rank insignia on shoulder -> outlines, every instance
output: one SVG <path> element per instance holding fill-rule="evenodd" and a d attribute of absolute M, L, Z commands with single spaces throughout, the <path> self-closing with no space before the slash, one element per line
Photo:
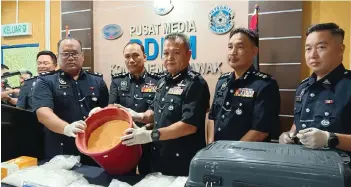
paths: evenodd
<path fill-rule="evenodd" d="M 111 75 L 113 79 L 114 78 L 120 78 L 124 77 L 128 75 L 128 73 L 123 72 L 121 73 L 113 74 Z"/>
<path fill-rule="evenodd" d="M 92 75 L 98 76 L 101 77 L 104 75 L 102 74 L 97 72 L 93 72 L 85 71 L 88 73 Z"/>
<path fill-rule="evenodd" d="M 228 78 L 231 74 L 231 72 L 226 72 L 228 73 L 223 73 L 219 78 L 219 79 Z"/>
<path fill-rule="evenodd" d="M 189 74 L 191 78 L 194 78 L 200 75 L 201 74 L 192 70 L 189 70 L 188 72 L 188 76 Z"/>
<path fill-rule="evenodd" d="M 268 79 L 273 77 L 271 75 L 260 72 L 255 72 L 257 73 L 253 74 L 263 79 Z"/>

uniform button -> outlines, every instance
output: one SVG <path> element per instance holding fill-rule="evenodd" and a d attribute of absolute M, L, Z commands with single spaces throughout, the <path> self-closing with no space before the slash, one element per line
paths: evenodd
<path fill-rule="evenodd" d="M 159 113 L 161 113 L 161 110 L 158 110 Z"/>
<path fill-rule="evenodd" d="M 75 83 L 78 84 L 77 80 Z"/>
<path fill-rule="evenodd" d="M 231 103 L 227 102 L 226 101 L 226 105 L 229 105 Z"/>
<path fill-rule="evenodd" d="M 77 94 L 80 95 L 80 93 Z"/>
<path fill-rule="evenodd" d="M 82 107 L 83 107 L 83 105 L 79 105 Z"/>
<path fill-rule="evenodd" d="M 66 95 L 66 92 L 64 92 L 63 95 Z"/>
<path fill-rule="evenodd" d="M 223 120 L 225 117 L 225 115 L 222 115 Z"/>
<path fill-rule="evenodd" d="M 154 123 L 157 124 L 157 122 Z"/>
<path fill-rule="evenodd" d="M 173 99 L 169 100 L 172 102 L 173 102 Z"/>
<path fill-rule="evenodd" d="M 153 96 L 151 95 L 150 93 L 149 97 Z"/>
<path fill-rule="evenodd" d="M 162 101 L 164 101 L 164 98 L 162 98 Z"/>
<path fill-rule="evenodd" d="M 83 116 L 83 119 L 86 119 L 86 116 Z"/>
<path fill-rule="evenodd" d="M 233 93 L 233 90 L 230 90 L 230 93 Z"/>
<path fill-rule="evenodd" d="M 325 116 L 329 116 L 329 112 L 325 112 Z"/>
<path fill-rule="evenodd" d="M 239 106 L 242 106 L 242 103 L 239 103 Z"/>
<path fill-rule="evenodd" d="M 135 86 L 138 87 L 138 85 Z"/>
<path fill-rule="evenodd" d="M 92 93 L 92 95 L 95 95 L 95 93 Z"/>
<path fill-rule="evenodd" d="M 310 110 L 309 108 L 306 108 L 306 111 L 307 113 L 311 111 Z"/>
<path fill-rule="evenodd" d="M 126 95 L 124 94 L 123 92 L 122 96 Z"/>
<path fill-rule="evenodd" d="M 306 128 L 306 124 L 302 124 L 302 128 Z"/>
<path fill-rule="evenodd" d="M 135 104 L 136 108 L 138 105 L 139 104 Z"/>
<path fill-rule="evenodd" d="M 179 157 L 179 153 L 176 153 L 176 156 Z"/>
<path fill-rule="evenodd" d="M 138 97 L 137 93 L 135 96 L 136 97 Z"/>
<path fill-rule="evenodd" d="M 221 128 L 218 128 L 218 131 L 221 131 Z"/>
<path fill-rule="evenodd" d="M 166 90 L 167 89 L 170 87 L 166 86 Z"/>
<path fill-rule="evenodd" d="M 316 94 L 312 93 L 311 92 L 310 97 L 314 97 L 315 95 Z"/>
<path fill-rule="evenodd" d="M 153 150 L 156 150 L 155 146 L 154 148 L 153 146 Z"/>

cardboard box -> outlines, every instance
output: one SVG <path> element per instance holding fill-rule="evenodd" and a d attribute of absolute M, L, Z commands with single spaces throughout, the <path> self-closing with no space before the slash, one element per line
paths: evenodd
<path fill-rule="evenodd" d="M 1 163 L 1 179 L 2 179 L 13 172 L 18 170 L 34 166 L 37 166 L 38 164 L 37 158 L 30 157 L 26 156 L 23 156 Z"/>

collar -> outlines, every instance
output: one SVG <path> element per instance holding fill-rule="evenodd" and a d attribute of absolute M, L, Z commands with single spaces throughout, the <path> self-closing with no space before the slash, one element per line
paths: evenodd
<path fill-rule="evenodd" d="M 166 77 L 166 81 L 176 81 L 181 79 L 185 76 L 183 75 L 186 75 L 189 70 L 191 70 L 190 66 L 188 64 L 188 66 L 179 72 L 175 75 L 173 76 L 169 73 L 167 73 Z"/>
<path fill-rule="evenodd" d="M 344 68 L 343 64 L 341 64 L 338 66 L 328 74 L 324 77 L 321 79 L 317 81 L 317 76 L 314 72 L 311 76 L 308 81 L 308 84 L 311 85 L 317 82 L 321 83 L 325 85 L 336 85 L 338 81 L 342 79 L 344 77 L 345 67 Z"/>
<path fill-rule="evenodd" d="M 128 73 L 128 76 L 130 80 L 139 81 L 137 80 L 141 81 L 139 80 L 144 80 L 146 76 L 147 72 L 145 68 L 144 70 L 139 78 L 138 78 L 132 74 L 130 73 Z"/>
<path fill-rule="evenodd" d="M 251 65 L 246 71 L 245 73 L 241 75 L 238 79 L 241 80 L 246 80 L 249 75 L 249 74 L 253 74 L 257 72 L 255 71 L 257 71 L 253 65 Z M 236 80 L 235 73 L 233 72 L 231 76 L 231 79 Z"/>
<path fill-rule="evenodd" d="M 61 69 L 59 70 L 60 78 L 67 78 L 74 79 L 62 70 Z M 77 80 L 79 79 L 83 79 L 87 76 L 87 72 L 82 69 L 81 69 Z"/>

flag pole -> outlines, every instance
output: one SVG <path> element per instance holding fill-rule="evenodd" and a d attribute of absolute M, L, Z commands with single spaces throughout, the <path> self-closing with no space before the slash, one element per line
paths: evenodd
<path fill-rule="evenodd" d="M 256 30 L 258 37 L 258 49 L 259 47 L 259 15 L 258 17 L 259 13 L 259 6 L 257 3 L 255 6 L 255 11 L 257 19 L 256 26 Z M 256 58 L 257 61 L 255 62 L 257 62 L 256 67 L 257 71 L 259 71 L 259 53 L 258 51 Z"/>
<path fill-rule="evenodd" d="M 66 37 L 67 39 L 69 32 L 69 28 L 67 24 L 65 28 L 66 28 Z"/>

